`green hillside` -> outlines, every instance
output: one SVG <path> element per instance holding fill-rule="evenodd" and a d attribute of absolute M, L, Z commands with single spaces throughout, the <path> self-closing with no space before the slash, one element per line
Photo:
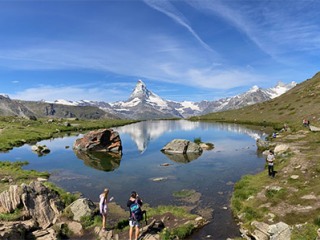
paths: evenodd
<path fill-rule="evenodd" d="M 303 82 L 284 94 L 272 100 L 242 108 L 240 109 L 223 112 L 218 112 L 192 118 L 194 120 L 209 120 L 244 123 L 260 123 L 264 122 L 267 124 L 275 125 L 276 124 L 281 126 L 285 123 L 288 123 L 293 126 L 301 125 L 303 119 L 305 118 L 310 120 L 312 125 L 320 126 L 320 71 L 315 76 Z"/>
<path fill-rule="evenodd" d="M 281 96 L 269 101 L 230 111 L 213 113 L 203 116 L 191 118 L 195 120 L 201 120 L 231 122 L 259 125 L 268 125 L 280 130 L 286 122 L 289 127 L 289 131 L 277 131 L 276 138 L 268 138 L 270 145 L 266 148 L 274 150 L 278 147 L 286 147 L 283 151 L 275 150 L 275 168 L 276 174 L 274 178 L 269 178 L 267 169 L 255 175 L 244 175 L 241 180 L 235 184 L 231 202 L 232 213 L 237 217 L 242 228 L 249 232 L 247 236 L 255 235 L 261 232 L 259 226 L 267 226 L 281 222 L 287 223 L 291 230 L 291 237 L 282 239 L 300 240 L 317 238 L 317 229 L 320 233 L 320 217 L 319 213 L 320 207 L 320 189 L 319 185 L 320 171 L 320 133 L 311 131 L 302 126 L 302 119 L 308 119 L 315 127 L 320 127 L 320 72 L 313 77 L 303 82 Z"/>

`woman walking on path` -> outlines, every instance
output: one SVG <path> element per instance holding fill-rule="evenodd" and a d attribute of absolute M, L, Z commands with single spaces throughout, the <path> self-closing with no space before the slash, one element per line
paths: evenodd
<path fill-rule="evenodd" d="M 99 206 L 100 213 L 102 216 L 102 230 L 105 231 L 106 229 L 106 224 L 108 209 L 108 199 L 109 189 L 107 188 L 105 188 L 103 192 L 103 193 L 100 194 L 99 199 L 100 197 Z"/>

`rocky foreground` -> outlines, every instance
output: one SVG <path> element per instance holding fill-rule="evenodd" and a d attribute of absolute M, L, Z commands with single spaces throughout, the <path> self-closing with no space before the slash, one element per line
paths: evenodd
<path fill-rule="evenodd" d="M 87 198 L 80 198 L 73 202 L 69 206 L 65 206 L 58 193 L 47 187 L 41 182 L 46 179 L 38 179 L 42 181 L 34 181 L 29 184 L 14 185 L 10 185 L 9 189 L 4 191 L 0 195 L 0 213 L 6 215 L 17 214 L 18 221 L 0 221 L 0 238 L 9 240 L 24 239 L 51 240 L 49 239 L 67 238 L 71 236 L 80 239 L 103 239 L 107 240 L 120 239 L 127 239 L 128 233 L 127 229 L 122 230 L 122 228 L 113 226 L 123 224 L 127 226 L 127 219 L 128 213 L 112 202 L 108 223 L 112 227 L 105 231 L 101 230 L 101 224 L 97 225 L 90 225 L 88 221 L 98 216 L 98 209 L 97 205 Z M 145 224 L 144 222 L 141 234 L 142 239 L 160 239 L 160 232 L 166 231 L 170 231 L 178 226 L 190 226 L 189 234 L 194 230 L 203 226 L 208 222 L 205 219 L 199 216 L 195 218 L 178 217 L 169 212 L 156 216 L 151 216 Z M 114 209 L 118 209 L 117 213 Z"/>

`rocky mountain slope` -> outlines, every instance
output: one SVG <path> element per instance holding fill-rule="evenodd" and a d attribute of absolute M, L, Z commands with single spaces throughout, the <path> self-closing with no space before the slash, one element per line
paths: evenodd
<path fill-rule="evenodd" d="M 118 118 L 118 117 L 95 106 L 79 106 L 68 105 L 49 103 L 42 101 L 27 101 L 15 100 L 11 99 L 7 96 L 0 95 L 0 116 L 16 116 L 30 118 L 35 117 L 39 118 L 43 117 L 58 118 L 69 118 L 90 119 L 113 118 Z"/>

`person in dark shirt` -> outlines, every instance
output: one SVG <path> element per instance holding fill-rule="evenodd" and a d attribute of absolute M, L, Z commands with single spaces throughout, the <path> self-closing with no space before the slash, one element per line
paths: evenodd
<path fill-rule="evenodd" d="M 140 207 L 141 207 L 143 203 L 142 200 L 135 191 L 132 191 L 131 195 L 127 203 L 127 205 L 129 208 L 130 213 L 129 222 L 130 229 L 129 230 L 129 240 L 132 240 L 133 232 L 134 227 L 135 229 L 135 240 L 137 240 L 139 236 L 140 230 L 140 225 L 139 220 L 135 219 L 131 211 L 131 210 L 130 206 L 136 203 L 138 203 Z"/>

